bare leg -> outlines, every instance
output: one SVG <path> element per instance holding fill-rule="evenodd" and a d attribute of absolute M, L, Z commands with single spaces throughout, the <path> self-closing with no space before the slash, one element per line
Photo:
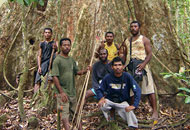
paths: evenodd
<path fill-rule="evenodd" d="M 151 94 L 149 94 L 148 97 L 151 105 L 153 109 L 152 119 L 158 119 L 158 115 L 157 108 L 156 100 L 155 93 Z"/>
<path fill-rule="evenodd" d="M 66 130 L 70 130 L 69 126 L 70 124 L 69 123 L 69 119 L 68 118 L 64 118 L 63 120 L 62 118 L 63 125 L 65 129 Z"/>
<path fill-rule="evenodd" d="M 96 95 L 92 92 L 93 91 L 89 89 L 86 93 L 85 99 L 86 101 L 89 97 L 94 96 Z"/>
<path fill-rule="evenodd" d="M 40 84 L 38 82 L 37 84 L 35 84 L 34 88 L 34 92 L 35 94 L 38 90 L 40 86 Z"/>
<path fill-rule="evenodd" d="M 111 119 L 109 120 L 115 120 L 115 109 L 113 107 L 110 111 L 110 115 Z"/>

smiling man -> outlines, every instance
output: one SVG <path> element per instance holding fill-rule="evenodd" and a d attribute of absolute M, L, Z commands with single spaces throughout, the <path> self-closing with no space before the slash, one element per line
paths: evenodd
<path fill-rule="evenodd" d="M 105 117 L 109 122 L 110 118 L 110 114 L 109 114 L 111 109 L 115 109 L 116 112 L 126 121 L 127 121 L 129 127 L 137 128 L 138 126 L 138 122 L 136 117 L 134 113 L 133 112 L 134 109 L 137 108 L 140 100 L 141 94 L 141 90 L 136 82 L 131 75 L 126 72 L 123 72 L 124 67 L 124 63 L 122 59 L 119 57 L 115 57 L 112 61 L 112 66 L 113 72 L 105 76 L 102 81 L 98 90 L 97 91 L 97 96 L 99 100 L 98 104 L 102 111 L 103 111 Z M 130 100 L 130 91 L 131 89 L 134 93 L 135 100 L 133 105 L 129 105 Z M 107 93 L 104 95 L 105 91 Z"/>

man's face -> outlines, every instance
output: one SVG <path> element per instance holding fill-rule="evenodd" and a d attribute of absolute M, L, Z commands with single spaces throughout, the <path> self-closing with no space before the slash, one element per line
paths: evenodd
<path fill-rule="evenodd" d="M 52 35 L 52 32 L 49 30 L 47 29 L 44 31 L 44 35 L 45 39 L 51 39 Z"/>
<path fill-rule="evenodd" d="M 139 34 L 139 30 L 140 30 L 138 23 L 132 23 L 130 26 L 130 30 L 132 35 L 135 36 Z"/>
<path fill-rule="evenodd" d="M 107 57 L 108 55 L 106 50 L 105 49 L 101 49 L 103 50 L 100 50 L 99 57 L 100 61 L 104 62 L 107 61 Z"/>
<path fill-rule="evenodd" d="M 114 62 L 114 65 L 113 63 L 112 68 L 115 74 L 121 74 L 123 72 L 124 66 L 121 61 L 117 62 Z"/>
<path fill-rule="evenodd" d="M 67 55 L 67 53 L 68 55 L 71 49 L 71 45 L 70 41 L 66 40 L 64 41 L 62 41 L 61 49 L 62 53 Z"/>
<path fill-rule="evenodd" d="M 112 33 L 107 33 L 106 38 L 105 36 L 106 42 L 111 43 L 113 42 L 114 37 Z"/>

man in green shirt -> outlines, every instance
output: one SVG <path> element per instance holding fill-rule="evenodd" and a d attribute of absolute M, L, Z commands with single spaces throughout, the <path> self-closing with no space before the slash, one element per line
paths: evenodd
<path fill-rule="evenodd" d="M 70 114 L 74 114 L 74 112 L 76 108 L 77 101 L 76 100 L 75 78 L 76 75 L 81 75 L 86 73 L 88 69 L 80 71 L 78 71 L 78 68 L 76 63 L 73 58 L 69 56 L 69 53 L 71 49 L 71 40 L 68 38 L 64 38 L 60 40 L 60 47 L 61 53 L 58 55 L 56 57 L 53 63 L 52 72 L 53 80 L 56 87 L 56 89 L 57 95 L 56 93 L 57 99 L 57 109 L 61 110 L 60 111 L 61 117 L 65 130 L 69 130 L 69 116 Z M 79 130 L 82 130 L 82 126 L 80 124 Z"/>

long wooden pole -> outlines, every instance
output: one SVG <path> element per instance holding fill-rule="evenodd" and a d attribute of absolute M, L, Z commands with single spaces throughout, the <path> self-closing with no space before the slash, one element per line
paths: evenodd
<path fill-rule="evenodd" d="M 75 115 L 76 117 L 76 121 L 76 125 L 72 127 L 72 129 L 75 128 L 79 128 L 79 127 L 81 120 L 82 110 L 84 105 L 86 93 L 89 80 L 90 75 L 90 71 L 88 71 L 85 77 L 85 79 L 82 90 L 81 91 L 78 102 L 77 101 L 77 106 L 72 120 L 72 124 L 74 125 Z M 92 42 L 93 46 L 93 51 L 90 63 L 90 66 L 92 66 L 92 64 L 95 53 L 96 48 L 95 37 L 96 22 L 96 18 L 97 12 L 95 7 L 94 20 L 94 24 L 93 37 L 94 35 L 93 40 L 93 44 Z M 77 112 L 78 112 L 77 117 L 76 114 Z"/>

